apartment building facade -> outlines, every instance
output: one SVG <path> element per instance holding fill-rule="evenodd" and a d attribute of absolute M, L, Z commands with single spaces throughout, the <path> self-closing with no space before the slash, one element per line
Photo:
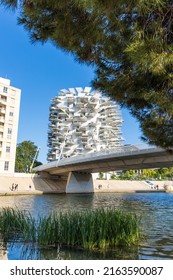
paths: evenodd
<path fill-rule="evenodd" d="M 104 150 L 109 150 L 118 146 L 120 146 L 123 139 L 121 136 L 122 132 L 121 133 L 122 120 L 118 105 L 107 96 L 96 90 L 92 91 L 90 87 L 83 88 L 72 88 L 60 90 L 56 96 L 51 101 L 49 119 L 48 142 L 48 153 L 47 160 L 51 161 L 63 158 Z"/>
<path fill-rule="evenodd" d="M 18 126 L 19 116 L 20 102 L 21 90 L 10 85 L 10 81 L 9 79 L 5 79 L 0 77 L 0 175 L 7 175 L 12 174 L 14 173 L 17 138 Z"/>

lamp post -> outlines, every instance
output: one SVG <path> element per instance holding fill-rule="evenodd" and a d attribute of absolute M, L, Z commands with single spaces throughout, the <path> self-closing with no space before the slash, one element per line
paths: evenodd
<path fill-rule="evenodd" d="M 33 166 L 36 159 L 38 155 L 40 148 L 39 146 L 37 149 L 34 157 L 31 165 L 29 171 L 31 174 Z"/>

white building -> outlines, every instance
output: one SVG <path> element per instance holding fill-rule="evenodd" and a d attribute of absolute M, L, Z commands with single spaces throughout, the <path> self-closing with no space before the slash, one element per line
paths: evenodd
<path fill-rule="evenodd" d="M 17 88 L 10 86 L 10 80 L 2 78 L 0 78 L 0 174 L 5 175 L 14 174 L 15 162 L 16 148 L 17 138 L 18 124 L 19 116 L 20 100 L 21 90 Z"/>
<path fill-rule="evenodd" d="M 108 149 L 115 148 L 122 143 L 121 130 L 122 121 L 118 105 L 107 96 L 104 95 L 97 91 L 91 91 L 91 87 L 85 87 L 85 89 L 79 88 L 69 88 L 69 90 L 63 89 L 51 101 L 49 120 L 48 143 L 49 150 L 48 153 L 48 161 L 59 159 L 65 157 L 69 157 Z"/>

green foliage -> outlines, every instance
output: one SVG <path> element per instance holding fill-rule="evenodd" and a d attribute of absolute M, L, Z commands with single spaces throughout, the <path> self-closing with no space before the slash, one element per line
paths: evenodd
<path fill-rule="evenodd" d="M 156 178 L 156 179 L 161 176 L 158 175 L 158 174 L 157 170 L 144 169 L 143 171 L 142 169 L 142 178 L 145 179 Z"/>
<path fill-rule="evenodd" d="M 152 169 L 143 169 L 139 171 L 140 170 L 132 170 L 122 171 L 118 177 L 111 177 L 111 179 L 122 180 L 144 180 L 148 179 L 153 180 L 173 180 L 173 167 L 168 168 Z"/>
<path fill-rule="evenodd" d="M 160 178 L 165 179 L 169 179 L 173 180 L 173 167 L 169 167 L 171 168 L 162 168 L 158 170 L 158 172 L 160 176 Z"/>
<path fill-rule="evenodd" d="M 104 179 L 104 174 L 105 173 L 101 172 L 99 174 L 99 179 Z"/>
<path fill-rule="evenodd" d="M 17 8 L 17 2 L 19 1 L 15 0 L 0 0 L 0 4 L 2 4 L 8 7 L 9 8 L 13 8 L 11 9 Z"/>
<path fill-rule="evenodd" d="M 110 179 L 114 180 L 119 178 L 115 175 L 117 174 L 112 173 L 114 174 L 111 174 Z"/>
<path fill-rule="evenodd" d="M 17 145 L 16 151 L 16 155 L 15 170 L 19 172 L 27 172 L 31 171 L 29 170 L 35 156 L 38 148 L 37 147 L 33 142 L 29 141 L 23 141 Z M 36 159 L 36 163 L 34 164 L 37 164 L 37 156 Z M 38 154 L 37 155 L 38 157 Z"/>
<path fill-rule="evenodd" d="M 137 217 L 132 214 L 126 214 L 120 211 L 113 209 L 98 209 L 94 211 L 86 211 L 81 213 L 69 212 L 58 215 L 53 216 L 52 222 L 49 217 L 46 224 L 50 226 L 50 230 L 46 232 L 47 226 L 46 226 L 44 231 L 41 223 L 40 222 L 41 234 L 40 242 L 44 241 L 46 245 L 50 243 L 56 245 L 59 241 L 60 245 L 81 247 L 85 249 L 104 249 L 113 248 L 116 246 L 125 246 L 138 243 L 139 239 L 139 221 Z M 54 237 L 51 235 L 54 231 Z M 43 219 L 43 220 L 45 224 L 45 219 Z M 53 229 L 57 229 L 53 231 L 51 228 Z"/>
<path fill-rule="evenodd" d="M 143 133 L 143 140 L 158 146 L 167 147 L 171 147 L 173 142 L 173 76 L 172 69 L 173 59 L 172 34 L 173 22 L 172 3 L 168 0 L 135 0 L 131 1 L 119 0 L 115 1 L 111 0 L 73 0 L 63 1 L 43 0 L 27 1 L 21 0 L 17 3 L 20 10 L 19 24 L 22 24 L 29 33 L 32 42 L 42 42 L 51 41 L 55 46 L 73 54 L 79 62 L 84 62 L 94 66 L 96 75 L 93 83 L 94 87 L 99 89 L 108 94 L 117 101 L 120 105 L 126 107 L 139 120 L 141 129 Z M 17 1 L 2 0 L 1 4 L 16 8 Z"/>
<path fill-rule="evenodd" d="M 76 212 L 72 211 L 64 213 L 54 214 L 47 217 L 41 217 L 37 220 L 31 217 L 31 215 L 25 212 L 9 208 L 5 208 L 0 211 L 0 233 L 6 241 L 15 239 L 20 232 L 21 241 L 28 242 L 37 242 L 38 246 L 63 246 L 74 247 L 92 250 L 97 249 L 109 249 L 114 248 L 117 246 L 127 246 L 138 243 L 141 235 L 140 232 L 140 220 L 136 215 L 115 210 L 116 209 L 98 209 L 94 211 L 89 210 L 84 212 Z"/>

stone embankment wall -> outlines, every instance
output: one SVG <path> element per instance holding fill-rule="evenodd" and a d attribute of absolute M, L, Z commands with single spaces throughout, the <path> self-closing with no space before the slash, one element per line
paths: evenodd
<path fill-rule="evenodd" d="M 10 176 L 0 176 L 0 194 L 4 195 L 4 194 L 8 195 L 21 194 L 33 194 L 54 193 L 66 193 L 66 186 L 67 180 L 63 179 L 56 179 L 42 178 L 38 175 L 34 174 L 16 173 Z M 94 192 L 139 192 L 154 191 L 154 189 L 144 181 L 117 180 L 93 180 L 94 184 Z M 163 191 L 165 184 L 169 186 L 173 185 L 173 181 L 151 181 L 155 186 L 158 185 L 158 190 Z M 17 186 L 16 190 L 12 190 L 12 185 Z"/>
<path fill-rule="evenodd" d="M 0 194 L 5 194 L 3 193 L 10 194 L 28 194 L 35 193 L 33 194 L 53 193 L 65 193 L 66 185 L 66 180 L 58 180 L 45 178 L 41 178 L 40 176 L 35 174 L 15 173 L 14 175 L 8 176 L 0 176 Z M 17 184 L 17 186 L 16 190 L 12 190 L 12 186 L 16 186 Z"/>
<path fill-rule="evenodd" d="M 94 184 L 95 192 L 139 192 L 146 191 L 144 192 L 150 191 L 154 191 L 157 189 L 153 187 L 159 186 L 158 187 L 158 190 L 163 191 L 164 191 L 164 185 L 171 185 L 171 181 L 152 181 L 153 185 L 154 186 L 151 186 L 144 181 L 136 181 L 138 180 L 133 181 L 129 180 L 94 180 Z"/>

